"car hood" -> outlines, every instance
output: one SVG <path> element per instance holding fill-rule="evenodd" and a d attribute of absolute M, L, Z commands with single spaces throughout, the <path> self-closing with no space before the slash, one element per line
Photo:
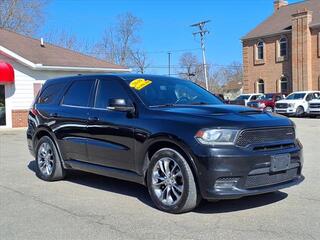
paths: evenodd
<path fill-rule="evenodd" d="M 284 100 L 280 100 L 275 103 L 295 103 L 303 101 L 302 99 L 298 100 L 290 100 L 282 99 Z"/>
<path fill-rule="evenodd" d="M 292 125 L 291 121 L 287 118 L 279 115 L 266 113 L 246 107 L 235 105 L 231 105 L 223 104 L 221 105 L 214 105 L 192 106 L 181 106 L 167 107 L 156 109 L 160 111 L 159 114 L 165 114 L 169 120 L 179 121 L 209 125 L 227 126 L 234 127 L 246 127 L 250 128 L 252 127 L 275 126 L 285 126 Z M 160 118 L 160 115 L 155 116 Z"/>
<path fill-rule="evenodd" d="M 320 103 L 320 99 L 314 99 L 310 101 L 308 102 L 310 103 Z"/>

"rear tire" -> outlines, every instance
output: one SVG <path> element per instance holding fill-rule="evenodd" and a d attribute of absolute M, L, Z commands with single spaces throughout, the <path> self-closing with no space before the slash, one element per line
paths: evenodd
<path fill-rule="evenodd" d="M 62 165 L 61 161 L 60 156 L 54 143 L 48 136 L 43 136 L 39 141 L 37 145 L 36 152 L 36 173 L 39 178 L 46 181 L 55 181 L 64 179 L 66 175 L 66 172 Z"/>
<path fill-rule="evenodd" d="M 189 165 L 183 156 L 176 150 L 169 148 L 164 148 L 157 151 L 152 157 L 148 168 L 147 177 L 147 185 L 151 198 L 158 209 L 171 213 L 181 213 L 193 210 L 199 203 L 201 199 L 199 195 L 193 174 Z"/>

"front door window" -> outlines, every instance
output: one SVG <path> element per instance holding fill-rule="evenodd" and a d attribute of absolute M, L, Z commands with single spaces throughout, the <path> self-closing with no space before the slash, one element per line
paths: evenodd
<path fill-rule="evenodd" d="M 0 126 L 2 126 L 6 125 L 6 117 L 5 100 L 5 87 L 4 85 L 0 85 Z"/>

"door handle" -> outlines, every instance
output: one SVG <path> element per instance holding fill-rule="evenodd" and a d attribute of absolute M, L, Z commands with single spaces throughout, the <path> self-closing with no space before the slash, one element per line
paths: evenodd
<path fill-rule="evenodd" d="M 90 122 L 97 122 L 99 120 L 98 117 L 89 117 L 88 120 Z"/>

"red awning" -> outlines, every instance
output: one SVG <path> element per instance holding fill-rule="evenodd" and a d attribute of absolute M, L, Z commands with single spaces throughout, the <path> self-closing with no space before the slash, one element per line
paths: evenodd
<path fill-rule="evenodd" d="M 0 61 L 0 84 L 10 84 L 14 83 L 14 70 L 12 66 L 8 63 Z"/>

